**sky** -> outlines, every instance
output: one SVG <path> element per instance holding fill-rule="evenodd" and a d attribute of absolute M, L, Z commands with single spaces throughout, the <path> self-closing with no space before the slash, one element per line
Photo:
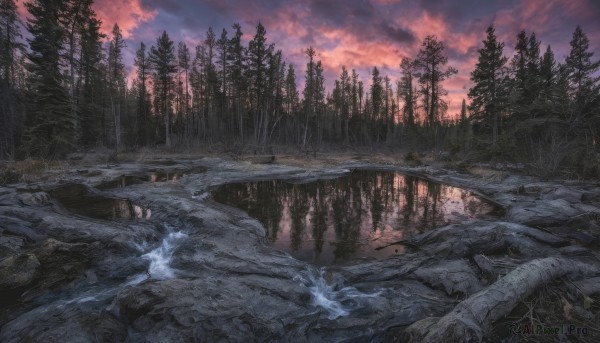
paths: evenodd
<path fill-rule="evenodd" d="M 262 22 L 267 32 L 267 40 L 283 51 L 286 61 L 295 66 L 300 90 L 303 86 L 303 74 L 308 60 L 304 52 L 310 45 L 314 48 L 325 69 L 327 91 L 332 91 L 333 82 L 340 76 L 342 65 L 350 70 L 356 69 L 365 84 L 370 84 L 370 72 L 376 65 L 383 76 L 387 75 L 394 81 L 400 76 L 399 65 L 403 57 L 414 58 L 425 36 L 434 35 L 445 44 L 450 66 L 458 68 L 458 74 L 443 83 L 448 92 L 449 115 L 457 114 L 471 84 L 469 78 L 477 59 L 488 25 L 495 25 L 498 39 L 505 43 L 505 55 L 511 57 L 518 31 L 535 32 L 541 43 L 542 53 L 550 44 L 557 60 L 561 63 L 568 54 L 573 31 L 579 24 L 588 36 L 595 60 L 600 59 L 600 0 L 255 0 L 95 0 L 94 7 L 103 24 L 103 30 L 108 34 L 114 24 L 118 23 L 126 39 L 125 61 L 133 75 L 133 56 L 142 41 L 148 46 L 155 44 L 157 38 L 165 29 L 174 42 L 184 41 L 191 50 L 204 39 L 209 26 L 219 37 L 224 27 L 231 35 L 234 22 L 241 24 L 246 44 L 255 33 L 258 22 Z M 17 0 L 22 17 L 27 17 L 22 0 Z"/>

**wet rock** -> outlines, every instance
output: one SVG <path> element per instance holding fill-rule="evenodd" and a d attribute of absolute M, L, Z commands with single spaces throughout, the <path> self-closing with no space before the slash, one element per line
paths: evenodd
<path fill-rule="evenodd" d="M 0 292 L 24 287 L 32 283 L 38 273 L 40 263 L 34 254 L 22 254 L 20 255 L 13 255 L 0 260 Z"/>
<path fill-rule="evenodd" d="M 472 294 L 480 290 L 482 286 L 477 277 L 474 269 L 466 260 L 443 261 L 432 266 L 419 268 L 414 273 L 416 277 L 435 287 L 441 287 L 449 296 L 457 293 L 466 294 Z"/>
<path fill-rule="evenodd" d="M 144 273 L 148 269 L 149 261 L 136 256 L 109 255 L 98 263 L 97 272 L 100 276 L 115 279 L 125 279 L 137 274 Z"/>
<path fill-rule="evenodd" d="M 46 342 L 125 342 L 127 335 L 127 326 L 116 317 L 105 311 L 90 311 L 76 303 L 68 303 L 54 302 L 25 313 L 3 325 L 0 335 L 0 341 L 13 343 Z"/>
<path fill-rule="evenodd" d="M 85 270 L 93 259 L 95 255 L 99 254 L 101 248 L 99 244 L 76 243 L 76 244 L 62 242 L 54 239 L 47 239 L 44 243 L 35 253 L 38 260 L 41 266 L 41 272 L 40 279 L 36 287 L 39 290 L 45 290 L 79 278 L 85 274 Z"/>
<path fill-rule="evenodd" d="M 34 193 L 22 193 L 18 195 L 18 200 L 23 204 L 27 206 L 45 206 L 50 204 L 50 198 L 48 194 L 44 192 L 36 192 Z"/>
<path fill-rule="evenodd" d="M 263 165 L 207 158 L 195 161 L 165 161 L 181 170 L 202 166 L 208 169 L 205 173 L 188 175 L 177 182 L 145 183 L 107 190 L 102 193 L 152 208 L 152 217 L 146 221 L 98 220 L 75 216 L 45 203 L 42 190 L 56 189 L 59 185 L 47 182 L 30 186 L 26 192 L 9 187 L 0 188 L 0 250 L 2 273 L 19 278 L 0 280 L 15 283 L 8 286 L 28 290 L 7 310 L 0 311 L 0 342 L 97 341 L 116 342 L 221 341 L 405 341 L 404 329 L 415 322 L 421 332 L 433 331 L 440 318 L 452 313 L 462 296 L 497 289 L 504 291 L 507 287 L 493 287 L 499 278 L 504 278 L 536 258 L 558 257 L 589 260 L 598 263 L 596 246 L 583 244 L 596 236 L 597 188 L 562 182 L 539 182 L 534 178 L 512 174 L 502 179 L 487 179 L 453 173 L 433 167 L 401 170 L 475 191 L 506 207 L 508 213 L 501 219 L 467 221 L 404 238 L 403 247 L 406 253 L 380 260 L 356 261 L 350 265 L 328 268 L 322 272 L 271 247 L 263 225 L 242 211 L 215 203 L 205 196 L 213 187 L 230 182 L 281 179 L 303 182 L 342 175 L 354 167 L 398 170 L 402 168 L 358 162 L 309 170 L 275 164 Z M 126 175 L 146 175 L 148 167 L 137 164 L 121 164 L 110 167 L 88 166 L 87 172 L 63 176 L 66 181 L 80 185 L 73 188 L 75 195 L 100 194 L 89 186 Z M 161 280 L 144 275 L 150 264 L 143 254 L 162 248 L 162 238 L 174 232 L 185 233 L 158 262 L 171 269 L 173 278 Z M 596 272 L 580 285 L 583 290 L 598 284 Z M 575 225 L 585 234 L 566 234 Z M 518 280 L 527 281 L 532 274 L 529 270 Z M 344 310 L 344 315 L 332 315 L 333 310 Z M 487 326 L 483 326 L 481 337 L 487 336 Z M 545 226 L 542 230 L 524 224 Z M 508 292 L 505 300 L 515 302 Z M 495 300 L 488 295 L 481 301 Z M 534 275 L 546 275 L 546 269 Z"/>
<path fill-rule="evenodd" d="M 25 240 L 23 237 L 8 235 L 0 235 L 0 260 L 8 256 L 16 254 L 22 249 L 25 244 Z"/>

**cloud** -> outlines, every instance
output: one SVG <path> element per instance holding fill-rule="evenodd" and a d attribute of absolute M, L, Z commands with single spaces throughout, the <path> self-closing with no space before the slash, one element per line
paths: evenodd
<path fill-rule="evenodd" d="M 114 24 L 118 24 L 122 32 L 124 38 L 129 38 L 133 36 L 133 31 L 143 24 L 152 21 L 156 16 L 158 12 L 156 9 L 151 9 L 143 5 L 141 0 L 99 0 L 94 3 L 94 8 L 98 16 L 102 21 L 102 30 L 110 33 Z"/>
<path fill-rule="evenodd" d="M 544 49 L 550 43 L 559 63 L 569 52 L 572 33 L 579 23 L 590 39 L 590 49 L 596 52 L 595 58 L 600 58 L 600 22 L 596 19 L 600 10 L 600 1 L 593 0 L 564 1 L 560 0 L 420 0 L 147 0 L 96 0 L 94 7 L 103 22 L 103 30 L 109 32 L 117 21 L 127 39 L 126 64 L 133 64 L 132 56 L 142 40 L 150 47 L 165 29 L 175 42 L 184 41 L 194 51 L 194 45 L 203 40 L 209 26 L 219 36 L 223 27 L 231 33 L 231 25 L 236 22 L 242 25 L 245 45 L 252 38 L 259 20 L 266 27 L 268 43 L 275 43 L 276 48 L 282 50 L 288 63 L 294 64 L 301 85 L 307 58 L 304 52 L 309 46 L 313 46 L 324 65 L 328 91 L 332 90 L 334 81 L 341 72 L 341 66 L 357 70 L 366 86 L 370 85 L 370 71 L 377 65 L 383 76 L 388 75 L 395 81 L 400 75 L 398 65 L 403 57 L 415 57 L 426 35 L 434 35 L 445 44 L 450 65 L 458 69 L 460 73 L 443 84 L 449 93 L 447 100 L 451 103 L 449 113 L 458 112 L 462 98 L 466 98 L 467 89 L 471 86 L 469 76 L 474 67 L 488 25 L 495 24 L 498 39 L 505 43 L 505 55 L 511 56 L 518 31 L 525 29 L 528 33 L 535 32 Z M 19 12 L 24 17 L 23 0 L 18 0 Z"/>

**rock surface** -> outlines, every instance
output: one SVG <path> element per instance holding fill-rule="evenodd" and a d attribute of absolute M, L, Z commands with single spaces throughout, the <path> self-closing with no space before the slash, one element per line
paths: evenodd
<path fill-rule="evenodd" d="M 475 301 L 502 285 L 498 282 L 514 271 L 524 275 L 529 261 L 551 257 L 599 267 L 598 225 L 600 186 L 563 182 L 542 182 L 530 177 L 516 175 L 492 181 L 432 167 L 409 168 L 354 162 L 311 170 L 276 164 L 255 164 L 212 158 L 183 161 L 161 161 L 113 166 L 91 166 L 63 177 L 63 182 L 13 185 L 0 188 L 0 336 L 1 342 L 98 342 L 289 341 L 392 341 L 405 339 L 408 331 L 426 337 L 441 317 L 445 326 L 454 327 L 452 312 L 462 309 L 464 299 Z M 406 253 L 381 260 L 365 261 L 320 270 L 269 246 L 263 225 L 242 211 L 211 201 L 209 193 L 214 187 L 230 182 L 282 179 L 305 182 L 342 175 L 354 167 L 395 170 L 472 190 L 505 208 L 501 218 L 486 218 L 442 227 L 402 240 Z M 92 195 L 126 199 L 152 211 L 148 219 L 96 220 L 69 212 L 50 194 L 72 183 Z M 560 273 L 582 281 L 581 288 L 598 278 L 597 269 L 588 268 L 577 274 Z M 476 338 L 486 337 L 492 323 L 488 322 L 476 329 Z M 148 175 L 172 175 L 154 183 Z M 127 183 L 126 175 L 135 175 L 136 182 Z M 459 332 L 453 339 L 460 340 Z"/>

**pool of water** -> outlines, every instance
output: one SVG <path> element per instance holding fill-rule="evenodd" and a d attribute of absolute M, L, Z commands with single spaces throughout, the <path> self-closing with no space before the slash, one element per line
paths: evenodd
<path fill-rule="evenodd" d="M 81 184 L 68 184 L 52 190 L 49 192 L 52 197 L 57 200 L 63 208 L 72 213 L 83 216 L 92 218 L 109 220 L 122 219 L 150 219 L 152 210 L 138 205 L 127 199 L 104 196 L 90 192 L 88 188 Z"/>
<path fill-rule="evenodd" d="M 276 180 L 222 185 L 210 194 L 215 201 L 242 209 L 251 216 L 261 221 L 266 228 L 268 240 L 278 249 L 289 252 L 296 258 L 322 266 L 348 262 L 362 258 L 381 258 L 404 252 L 402 245 L 394 245 L 379 250 L 375 249 L 442 225 L 460 222 L 471 218 L 497 214 L 499 209 L 490 203 L 466 190 L 388 171 L 355 170 L 343 177 L 300 184 Z"/>

